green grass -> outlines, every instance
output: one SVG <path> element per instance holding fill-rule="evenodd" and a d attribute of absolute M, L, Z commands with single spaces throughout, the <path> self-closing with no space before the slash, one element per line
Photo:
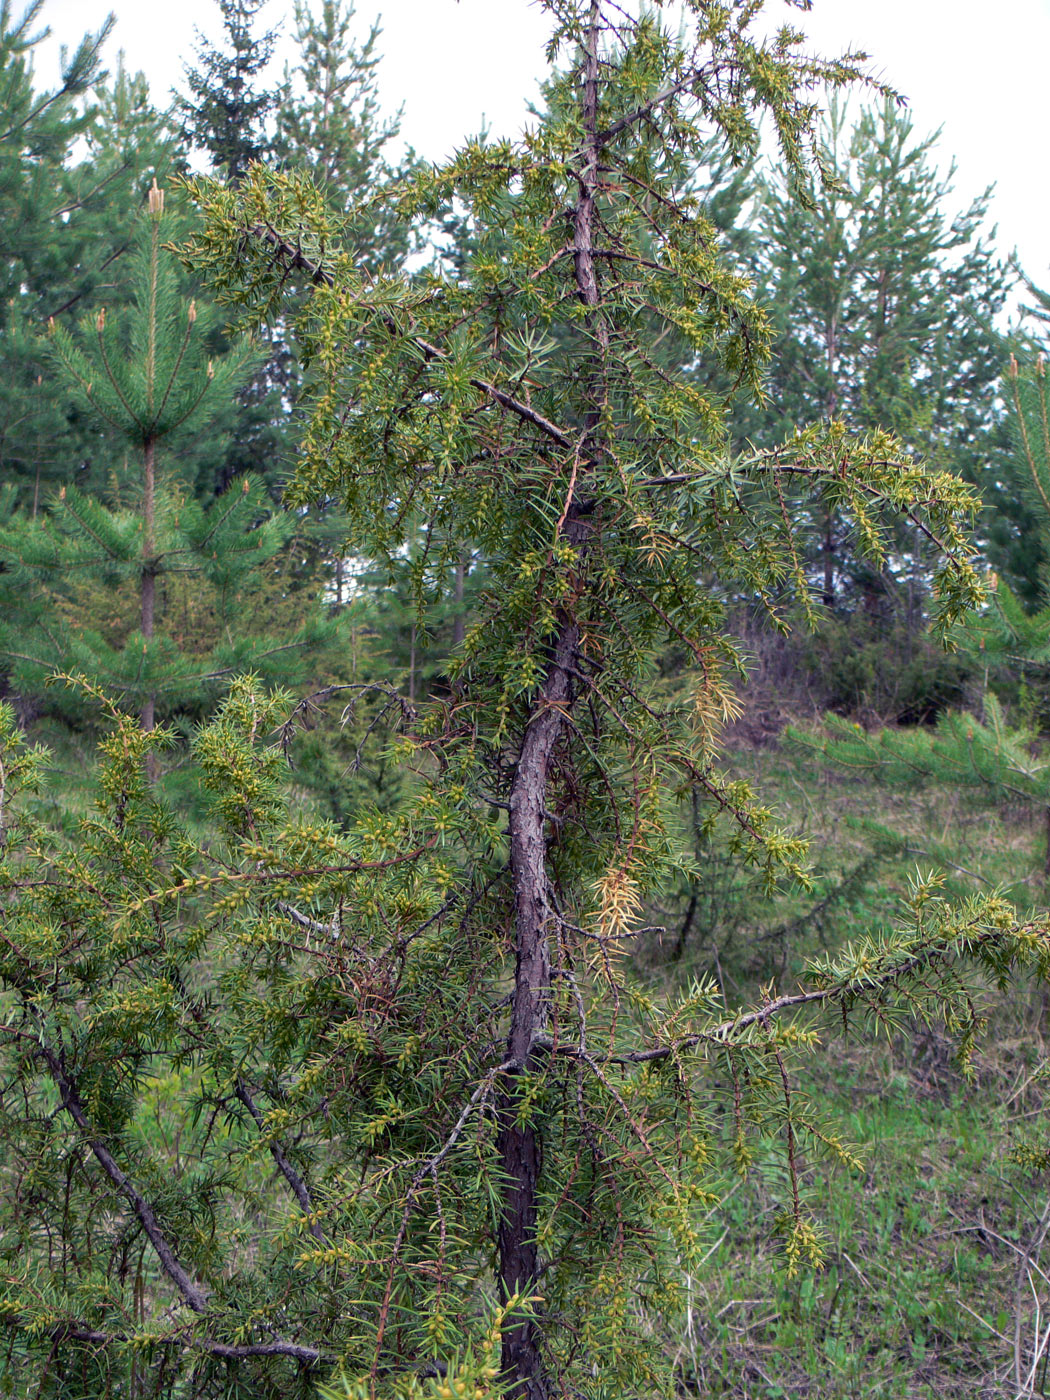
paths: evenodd
<path fill-rule="evenodd" d="M 676 1342 L 688 1392 L 706 1397 L 923 1400 L 1050 1395 L 1042 1365 L 1027 1389 L 1014 1380 L 1016 1331 L 1026 1380 L 1037 1307 L 1050 1319 L 1050 1245 L 1044 1263 L 1038 1251 L 1050 1184 L 1013 1164 L 1011 1151 L 1023 1134 L 1045 1147 L 1043 1065 L 1050 1028 L 1047 997 L 1032 987 L 985 994 L 988 1029 L 974 1062 L 975 1083 L 965 1083 L 944 1028 L 911 1027 L 873 1044 L 854 1029 L 833 1039 L 801 1069 L 796 1083 L 865 1163 L 859 1175 L 821 1161 L 806 1162 L 807 1207 L 824 1229 L 827 1266 L 789 1281 L 781 1266 L 774 1222 L 787 1203 L 782 1157 L 771 1148 L 710 1217 L 711 1254 L 690 1288 L 691 1308 Z M 811 839 L 815 887 L 764 898 L 756 883 L 734 869 L 716 840 L 704 854 L 707 922 L 695 920 L 677 963 L 667 961 L 675 927 L 644 961 L 644 974 L 657 981 L 708 970 L 721 979 L 729 1002 L 754 994 L 770 976 L 787 989 L 810 956 L 892 922 L 916 866 L 942 871 L 950 893 L 997 885 L 1022 906 L 1043 902 L 1041 821 L 1023 808 L 990 813 L 967 808 L 956 792 L 937 790 L 905 796 L 878 790 L 775 747 L 732 753 L 732 767 L 772 800 L 790 826 Z M 658 913 L 681 918 L 684 896 Z"/>
<path fill-rule="evenodd" d="M 828 1260 L 823 1270 L 788 1281 L 780 1268 L 772 1221 L 784 1205 L 777 1162 L 756 1168 L 711 1219 L 716 1241 L 702 1278 L 695 1281 L 695 1312 L 684 1353 L 700 1394 L 731 1397 L 964 1397 L 1001 1395 L 1000 1383 L 1012 1365 L 1015 1297 L 1019 1257 L 1038 1222 L 1030 1183 L 1006 1163 L 1010 1139 L 1005 1110 L 985 1092 L 964 1092 L 940 1069 L 933 1089 L 902 1068 L 899 1045 L 872 1056 L 865 1050 L 839 1059 L 834 1072 L 806 1086 L 859 1149 L 865 1171 L 852 1179 L 817 1162 L 806 1171 L 810 1207 L 825 1228 Z M 1030 1295 L 1025 1294 L 1022 1327 L 1030 1342 Z"/>

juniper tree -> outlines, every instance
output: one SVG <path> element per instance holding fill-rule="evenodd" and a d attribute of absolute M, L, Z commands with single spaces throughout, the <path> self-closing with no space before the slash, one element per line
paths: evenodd
<path fill-rule="evenodd" d="M 687 190 L 693 154 L 715 129 L 735 152 L 754 148 L 758 114 L 767 110 L 799 180 L 811 150 L 813 88 L 855 80 L 860 62 L 807 59 L 790 29 L 765 45 L 749 36 L 758 5 L 689 3 L 683 31 L 601 0 L 548 0 L 561 100 L 522 142 L 474 142 L 442 169 L 415 173 L 396 194 L 402 219 L 432 219 L 454 203 L 470 211 L 477 250 L 458 276 L 361 275 L 325 196 L 304 178 L 253 169 L 236 189 L 195 182 L 208 221 L 186 253 L 250 318 L 275 314 L 290 284 L 309 291 L 295 329 L 311 365 L 310 418 L 292 500 L 339 494 L 362 555 L 396 558 L 425 521 L 423 570 L 443 573 L 469 540 L 483 550 L 493 582 L 453 663 L 447 692 L 417 704 L 390 694 L 394 748 L 417 781 L 399 811 L 364 814 L 344 831 L 289 815 L 281 800 L 280 750 L 265 741 L 285 708 L 241 682 L 195 747 L 222 829 L 198 851 L 141 780 L 142 760 L 159 738 L 115 714 L 99 813 L 73 852 L 11 826 L 5 853 L 5 930 L 0 969 L 11 1005 L 1 1032 L 19 1093 L 4 1100 L 16 1201 L 2 1234 L 12 1282 L 0 1307 L 26 1385 L 42 1375 L 145 1394 L 297 1395 L 327 1381 L 355 1395 L 508 1396 L 674 1394 L 680 1276 L 701 1266 L 705 1216 L 762 1134 L 779 1143 L 791 1191 L 781 1234 L 790 1271 L 821 1255 L 800 1177 L 804 1151 L 852 1155 L 792 1086 L 791 1061 L 814 1041 L 819 1022 L 912 1010 L 948 1018 L 966 1057 L 980 1022 L 967 971 L 1050 965 L 1048 931 L 991 897 L 953 908 L 923 884 L 901 929 L 810 968 L 805 986 L 738 1010 L 705 983 L 666 1003 L 632 976 L 627 956 L 643 899 L 689 861 L 676 839 L 678 792 L 700 789 L 710 822 L 727 822 L 738 858 L 770 873 L 799 871 L 803 853 L 749 791 L 720 773 L 716 744 L 740 661 L 726 628 L 724 597 L 742 588 L 766 599 L 804 577 L 783 492 L 800 480 L 847 513 L 876 558 L 884 538 L 879 512 L 906 513 L 941 549 L 938 614 L 945 624 L 980 597 L 963 527 L 977 500 L 952 477 L 919 469 L 884 432 L 854 439 L 838 424 L 803 429 L 770 451 L 730 454 L 723 404 L 654 354 L 665 327 L 723 363 L 745 392 L 757 384 L 770 331 Z M 696 659 L 692 695 L 667 704 L 653 684 L 651 656 L 670 637 Z M 5 760 L 12 794 L 28 763 L 7 721 Z M 50 1240 L 70 1238 L 59 1269 L 36 1268 Z M 179 1121 L 177 1157 L 147 1126 Z"/>

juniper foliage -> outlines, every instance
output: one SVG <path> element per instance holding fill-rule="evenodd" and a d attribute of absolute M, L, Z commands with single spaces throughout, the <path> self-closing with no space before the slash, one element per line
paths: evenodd
<path fill-rule="evenodd" d="M 856 81 L 862 60 L 808 59 L 790 28 L 766 43 L 750 35 L 761 4 L 687 2 L 688 27 L 667 26 L 658 7 L 635 20 L 610 0 L 548 0 L 558 100 L 520 143 L 475 141 L 440 170 L 414 172 L 396 192 L 398 216 L 413 222 L 463 208 L 473 227 L 472 253 L 455 275 L 362 274 L 325 195 L 303 177 L 253 168 L 236 188 L 193 182 L 207 222 L 185 254 L 249 320 L 279 313 L 287 288 L 304 291 L 294 330 L 310 368 L 309 424 L 292 500 L 341 499 L 360 555 L 397 560 L 410 541 L 422 579 L 445 579 L 466 547 L 483 555 L 491 585 L 449 667 L 448 685 L 415 705 L 392 693 L 392 750 L 416 777 L 400 808 L 337 829 L 289 814 L 281 798 L 281 751 L 267 740 L 286 707 L 241 683 L 195 745 L 221 832 L 198 849 L 140 778 L 146 752 L 162 740 L 115 714 L 99 813 L 71 853 L 35 834 L 8 845 L 4 1033 L 20 1096 L 5 1100 L 19 1181 L 43 1183 L 37 1204 L 22 1207 L 4 1312 L 27 1378 L 48 1366 L 74 1385 L 85 1370 L 145 1395 L 350 1394 L 507 1397 L 674 1395 L 683 1277 L 703 1266 L 708 1212 L 763 1139 L 779 1145 L 789 1195 L 780 1229 L 789 1272 L 819 1260 L 822 1246 L 803 1193 L 803 1154 L 854 1155 L 792 1084 L 792 1063 L 842 1020 L 944 1017 L 967 1057 L 981 1023 L 973 985 L 1021 966 L 1050 969 L 1048 930 L 993 896 L 954 906 L 921 881 L 900 928 L 810 967 L 803 987 L 736 1009 L 706 982 L 667 1002 L 632 973 L 628 955 L 646 898 L 691 863 L 679 840 L 678 794 L 702 792 L 705 824 L 727 823 L 736 857 L 768 875 L 804 877 L 804 851 L 748 789 L 720 772 L 717 740 L 743 664 L 725 624 L 727 600 L 757 595 L 775 620 L 806 587 L 784 489 L 803 481 L 857 525 L 859 546 L 879 557 L 886 513 L 906 513 L 940 550 L 938 616 L 945 626 L 982 596 L 964 529 L 976 498 L 952 476 L 921 470 L 885 432 L 853 438 L 841 423 L 802 429 L 770 451 L 730 452 L 724 402 L 691 377 L 696 355 L 716 355 L 740 392 L 758 392 L 770 329 L 690 192 L 692 160 L 715 131 L 737 155 L 754 150 L 759 113 L 768 112 L 800 188 L 812 150 L 814 89 Z M 669 699 L 654 681 L 653 653 L 670 640 L 694 658 L 695 685 Z M 40 1268 L 48 1232 L 65 1242 L 61 1270 Z M 656 343 L 679 336 L 686 349 L 678 366 L 661 363 Z M 179 1122 L 176 1154 L 146 1128 Z"/>

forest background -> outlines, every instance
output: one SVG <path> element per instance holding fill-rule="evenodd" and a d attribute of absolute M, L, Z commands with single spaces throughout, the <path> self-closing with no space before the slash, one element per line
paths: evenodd
<path fill-rule="evenodd" d="M 193 743 L 243 671 L 289 694 L 271 715 L 291 762 L 277 782 L 301 819 L 348 831 L 365 811 L 385 818 L 413 800 L 415 778 L 387 727 L 427 703 L 456 697 L 457 662 L 491 581 L 485 548 L 432 549 L 435 524 L 421 517 L 401 547 L 373 558 L 343 548 L 352 523 L 334 491 L 290 508 L 282 502 L 307 421 L 300 401 L 310 375 L 289 330 L 295 309 L 269 317 L 249 340 L 172 250 L 191 237 L 198 216 L 179 177 L 202 166 L 237 188 L 258 160 L 287 175 L 312 174 L 332 211 L 356 211 L 348 234 L 358 269 L 377 279 L 391 266 L 455 273 L 483 254 L 469 213 L 452 199 L 407 223 L 383 196 L 420 169 L 382 104 L 381 36 L 338 0 L 294 9 L 296 56 L 278 88 L 262 82 L 273 41 L 253 0 L 217 0 L 224 36 L 189 59 L 180 102 L 160 110 L 141 74 L 100 71 L 101 34 L 71 40 L 60 87 L 40 90 L 32 68 L 48 7 L 0 5 L 0 220 L 5 284 L 0 352 L 0 633 L 4 692 L 24 736 L 47 747 L 49 783 L 30 803 L 33 820 L 75 847 L 97 802 L 100 719 L 96 687 L 165 744 L 143 759 L 152 788 L 198 833 L 211 821 Z M 735 451 L 763 453 L 815 422 L 839 419 L 859 434 L 885 430 L 931 471 L 952 471 L 980 495 L 971 561 L 987 584 L 987 601 L 943 643 L 928 631 L 937 606 L 937 546 L 902 515 L 881 559 L 862 552 L 850 504 L 789 498 L 805 599 L 750 596 L 742 588 L 722 600 L 748 670 L 725 705 L 722 762 L 770 800 L 786 830 L 809 839 L 809 877 L 773 887 L 705 817 L 695 788 L 682 807 L 695 861 L 647 899 L 630 957 L 636 983 L 664 996 L 711 977 L 728 1005 L 794 985 L 810 957 L 836 954 L 895 918 L 917 883 L 960 901 L 993 889 L 1023 908 L 1043 908 L 1050 874 L 1050 459 L 1043 357 L 1050 301 L 994 241 L 985 196 L 959 208 L 935 141 L 894 97 L 828 94 L 818 136 L 824 179 L 801 200 L 794 180 L 760 154 L 733 161 L 715 141 L 688 178 L 729 262 L 768 310 L 773 350 L 760 400 L 735 405 L 729 428 Z M 688 1307 L 667 1347 L 693 1393 L 732 1396 L 958 1396 L 1045 1393 L 1049 1288 L 1039 1259 L 1050 1215 L 1041 1142 L 1047 1001 L 1041 986 L 982 991 L 993 1033 L 962 1059 L 943 1024 L 901 1019 L 875 1047 L 853 1043 L 802 1070 L 802 1085 L 859 1148 L 861 1179 L 843 1187 L 840 1163 L 814 1155 L 800 1173 L 829 1239 L 822 1270 L 784 1270 L 775 1222 L 796 1183 L 772 1149 L 711 1206 L 711 1243 L 688 1279 Z M 10 1393 L 72 1393 L 57 1341 L 45 1366 L 12 1340 L 3 1371 Z M 673 697 L 693 684 L 696 655 L 669 644 L 654 659 L 657 690 Z M 700 354 L 679 367 L 697 388 L 727 393 L 726 369 Z M 158 1090 L 154 1150 L 180 1161 Z M 85 677 L 90 688 L 54 685 L 55 674 Z M 126 1394 L 153 1394 L 133 1368 Z"/>

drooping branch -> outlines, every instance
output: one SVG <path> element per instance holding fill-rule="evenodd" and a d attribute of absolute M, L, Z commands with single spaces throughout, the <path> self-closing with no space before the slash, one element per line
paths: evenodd
<path fill-rule="evenodd" d="M 817 1005 L 842 1005 L 849 1002 L 868 1001 L 965 952 L 971 954 L 1002 940 L 1004 930 L 997 926 L 981 928 L 981 919 L 978 915 L 970 924 L 954 931 L 953 937 L 931 944 L 897 963 L 889 961 L 883 969 L 872 969 L 862 977 L 837 979 L 824 987 L 805 989 L 773 998 L 760 1007 L 744 1012 L 673 1041 L 644 1050 L 609 1054 L 598 1057 L 602 1066 L 624 1066 L 656 1063 L 702 1046 L 730 1047 L 755 1026 L 766 1026 L 799 1007 Z M 533 1044 L 533 1051 L 552 1053 L 560 1057 L 579 1058 L 578 1048 L 568 1041 L 556 1045 L 549 1037 L 538 1037 Z M 1050 957 L 1045 941 L 1050 935 L 1045 924 L 1030 923 L 1011 927 L 1010 934 L 1019 940 L 1041 936 L 1044 941 L 1044 955 Z"/>
<path fill-rule="evenodd" d="M 287 269 L 304 272 L 315 285 L 333 286 L 333 276 L 322 263 L 311 259 L 269 225 L 255 224 L 249 228 L 248 233 L 270 245 Z M 470 385 L 522 420 L 537 428 L 549 438 L 564 448 L 572 448 L 573 441 L 570 435 L 530 406 L 488 381 L 477 377 L 470 377 Z M 400 331 L 392 317 L 386 316 L 383 322 L 392 334 L 404 336 L 421 352 L 426 361 L 447 359 L 447 353 L 424 338 Z"/>
<path fill-rule="evenodd" d="M 324 1243 L 324 1233 L 315 1213 L 313 1202 L 304 1180 L 292 1165 L 278 1142 L 269 1138 L 267 1145 L 277 1167 L 293 1192 L 307 1218 L 309 1231 L 319 1243 Z M 264 1128 L 264 1118 L 244 1081 L 237 1081 L 236 1096 L 248 1111 L 261 1133 Z"/>
<path fill-rule="evenodd" d="M 75 1083 L 65 1072 L 60 1058 L 47 1044 L 41 1044 L 40 1051 L 61 1097 L 62 1105 L 80 1129 L 93 1154 L 105 1173 L 129 1203 L 140 1222 L 165 1272 L 172 1279 L 186 1304 L 196 1313 L 204 1313 L 208 1307 L 208 1292 L 191 1278 L 178 1259 L 162 1229 L 155 1211 L 120 1166 L 88 1119 Z"/>

